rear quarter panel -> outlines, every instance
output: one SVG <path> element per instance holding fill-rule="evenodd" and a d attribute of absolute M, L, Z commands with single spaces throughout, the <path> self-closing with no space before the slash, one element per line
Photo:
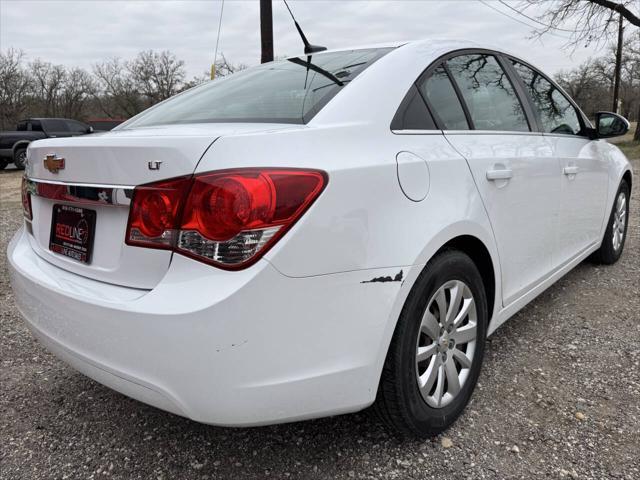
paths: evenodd
<path fill-rule="evenodd" d="M 286 276 L 301 277 L 367 269 L 424 264 L 447 241 L 458 235 L 476 235 L 495 254 L 495 248 L 488 220 L 466 162 L 440 134 L 414 135 L 398 135 L 370 124 L 349 124 L 308 128 L 284 133 L 233 136 L 220 138 L 205 155 L 198 166 L 198 172 L 227 168 L 256 166 L 313 168 L 325 170 L 329 176 L 328 185 L 316 202 L 294 227 L 265 255 L 267 259 Z M 405 196 L 398 181 L 396 155 L 403 151 L 410 151 L 426 161 L 430 171 L 429 192 L 424 201 L 414 202 Z"/>
<path fill-rule="evenodd" d="M 609 181 L 607 199 L 607 207 L 601 231 L 601 238 L 603 237 L 609 218 L 610 213 L 613 207 L 614 200 L 621 181 L 626 172 L 630 172 L 633 178 L 633 168 L 629 160 L 621 150 L 616 146 L 604 140 L 599 140 L 593 143 L 601 159 L 607 163 L 609 172 Z"/>

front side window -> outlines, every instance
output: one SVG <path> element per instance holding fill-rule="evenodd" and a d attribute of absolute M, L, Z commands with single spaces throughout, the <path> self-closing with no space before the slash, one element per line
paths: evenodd
<path fill-rule="evenodd" d="M 444 67 L 438 66 L 419 86 L 420 90 L 428 102 L 439 122 L 444 130 L 468 130 L 469 126 L 463 109 L 448 75 Z"/>
<path fill-rule="evenodd" d="M 577 111 L 565 96 L 550 82 L 538 72 L 519 62 L 513 61 L 513 65 L 517 73 L 520 77 L 533 102 L 539 116 L 544 133 L 554 133 L 576 135 L 581 132 L 582 128 Z"/>
<path fill-rule="evenodd" d="M 447 61 L 447 66 L 453 78 L 456 83 L 467 106 L 475 130 L 504 131 L 530 131 L 524 110 L 507 75 L 500 65 L 495 56 L 483 54 L 470 54 L 455 57 Z"/>
<path fill-rule="evenodd" d="M 251 122 L 306 123 L 332 98 L 361 72 L 392 49 L 381 48 L 322 53 L 307 57 L 299 57 L 268 63 L 241 71 L 223 79 L 211 81 L 168 100 L 142 113 L 125 124 L 122 128 L 129 128 L 155 125 L 222 122 Z"/>

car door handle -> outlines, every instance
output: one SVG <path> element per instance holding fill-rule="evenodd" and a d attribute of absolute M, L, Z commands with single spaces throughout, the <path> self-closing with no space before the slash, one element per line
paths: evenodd
<path fill-rule="evenodd" d="M 574 175 L 578 173 L 580 171 L 579 170 L 578 166 L 568 166 L 563 168 L 563 173 L 566 175 Z"/>
<path fill-rule="evenodd" d="M 487 180 L 493 181 L 494 180 L 507 180 L 513 178 L 513 171 L 510 169 L 496 169 L 487 171 L 486 176 Z"/>

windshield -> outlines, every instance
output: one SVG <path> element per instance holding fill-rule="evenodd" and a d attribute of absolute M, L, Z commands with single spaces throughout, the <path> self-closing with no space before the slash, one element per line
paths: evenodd
<path fill-rule="evenodd" d="M 342 88 L 367 67 L 391 50 L 390 48 L 378 49 L 366 49 L 316 54 L 308 57 L 298 57 L 269 63 L 241 71 L 223 79 L 211 81 L 168 100 L 138 115 L 125 124 L 123 128 L 182 123 L 234 122 L 289 123 L 306 123 Z"/>

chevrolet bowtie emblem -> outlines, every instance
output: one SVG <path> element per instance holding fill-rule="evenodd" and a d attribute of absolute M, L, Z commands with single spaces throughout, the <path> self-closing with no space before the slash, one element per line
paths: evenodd
<path fill-rule="evenodd" d="M 56 174 L 60 170 L 65 169 L 65 159 L 57 157 L 55 154 L 47 154 L 44 160 L 44 167 L 52 173 Z"/>

